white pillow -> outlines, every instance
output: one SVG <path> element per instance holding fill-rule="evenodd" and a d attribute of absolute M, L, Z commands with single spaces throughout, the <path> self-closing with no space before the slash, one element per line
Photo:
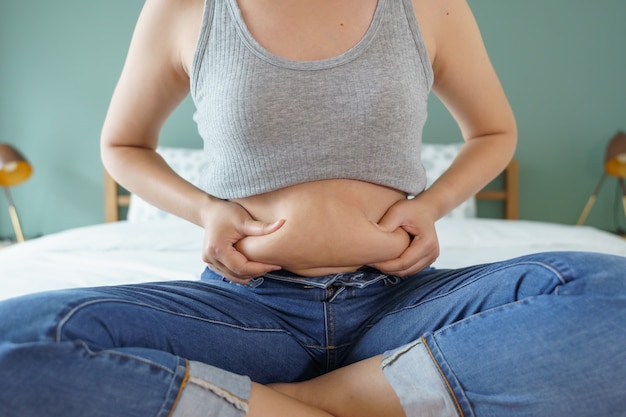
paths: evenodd
<path fill-rule="evenodd" d="M 442 175 L 445 170 L 449 167 L 456 156 L 463 143 L 455 143 L 453 144 L 422 144 L 422 163 L 426 172 L 427 178 L 427 188 L 431 186 L 437 178 Z M 445 218 L 461 219 L 462 218 L 472 218 L 476 217 L 476 201 L 474 197 L 471 197 L 446 215 Z"/>
<path fill-rule="evenodd" d="M 157 151 L 164 159 L 172 169 L 189 182 L 197 186 L 199 185 L 201 175 L 207 162 L 205 158 L 204 153 L 201 149 L 194 149 L 167 147 L 158 147 Z M 130 203 L 127 218 L 128 222 L 137 223 L 152 221 L 157 219 L 174 218 L 178 217 L 159 209 L 148 203 L 133 193 L 130 198 Z"/>

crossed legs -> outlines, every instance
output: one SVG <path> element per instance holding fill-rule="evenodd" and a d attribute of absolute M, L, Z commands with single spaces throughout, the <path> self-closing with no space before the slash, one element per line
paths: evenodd
<path fill-rule="evenodd" d="M 140 417 L 148 415 L 181 417 L 211 415 L 215 402 L 223 404 L 224 390 L 209 387 L 239 386 L 225 393 L 242 397 L 245 406 L 216 416 L 274 417 L 278 415 L 310 417 L 411 417 L 420 415 L 422 405 L 439 407 L 451 416 L 464 415 L 523 416 L 534 415 L 619 416 L 626 407 L 620 384 L 626 371 L 626 259 L 592 254 L 545 254 L 459 271 L 436 271 L 407 280 L 375 302 L 392 301 L 360 326 L 368 329 L 360 333 L 344 358 L 344 367 L 315 378 L 316 364 L 286 328 L 274 324 L 255 330 L 250 325 L 267 324 L 266 306 L 253 315 L 241 294 L 191 283 L 86 290 L 40 295 L 0 303 L 0 369 L 4 375 L 0 380 L 0 415 L 40 416 L 44 409 L 47 416 Z M 206 302 L 211 293 L 223 300 L 223 306 Z M 307 382 L 267 385 L 282 378 Z M 195 314 L 209 305 L 213 311 L 209 317 Z M 203 364 L 196 369 L 181 358 Z M 215 382 L 221 367 L 224 379 Z"/>

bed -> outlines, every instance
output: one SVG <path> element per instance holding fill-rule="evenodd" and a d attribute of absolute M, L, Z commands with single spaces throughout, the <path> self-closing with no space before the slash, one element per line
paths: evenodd
<path fill-rule="evenodd" d="M 197 280 L 204 268 L 200 255 L 203 233 L 201 228 L 156 209 L 135 196 L 126 193 L 105 173 L 105 223 L 67 230 L 38 238 L 0 250 L 0 300 L 30 293 L 56 289 L 170 280 Z M 519 163 L 514 160 L 508 167 L 494 189 L 492 185 L 436 223 L 442 253 L 434 266 L 442 268 L 451 268 L 505 259 L 534 252 L 558 250 L 580 250 L 610 253 L 626 256 L 626 239 L 591 227 L 518 220 L 518 199 Z M 166 160 L 180 175 L 197 184 L 204 162 L 200 150 L 173 148 L 158 148 Z M 424 145 L 422 157 L 431 183 L 449 164 L 458 150 L 460 144 L 442 145 Z M 476 207 L 479 201 L 491 201 L 501 205 L 502 215 L 498 218 L 481 218 L 476 216 Z"/>

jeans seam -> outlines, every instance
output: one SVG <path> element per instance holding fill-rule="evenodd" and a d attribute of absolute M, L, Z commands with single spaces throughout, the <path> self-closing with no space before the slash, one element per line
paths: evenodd
<path fill-rule="evenodd" d="M 464 417 L 465 415 L 463 411 L 459 401 L 451 385 L 445 375 L 439 364 L 435 358 L 433 353 L 425 337 L 422 337 L 421 340 L 428 353 L 432 361 L 445 384 L 458 412 L 460 417 Z"/>
<path fill-rule="evenodd" d="M 324 349 L 325 349 L 325 357 L 326 369 L 329 369 L 331 365 L 330 362 L 331 360 L 329 352 L 329 346 L 333 337 L 331 333 L 333 330 L 333 322 L 332 311 L 328 311 L 333 309 L 333 305 L 326 302 L 323 303 L 324 318 L 325 336 L 326 337 Z"/>
<path fill-rule="evenodd" d="M 148 360 L 140 356 L 132 355 L 112 349 L 104 349 L 98 352 L 93 351 L 86 343 L 80 340 L 72 342 L 81 347 L 85 353 L 91 357 L 96 357 L 103 354 L 109 355 L 111 357 L 115 357 L 128 359 L 132 359 L 135 361 L 166 372 L 171 375 L 175 375 L 175 372 L 168 368 L 150 360 Z"/>
<path fill-rule="evenodd" d="M 192 384 L 202 389 L 211 393 L 237 410 L 246 413 L 249 411 L 249 407 L 248 400 L 239 396 L 220 386 L 198 377 L 190 376 L 189 381 Z"/>
<path fill-rule="evenodd" d="M 176 397 L 168 415 L 168 417 L 172 417 L 173 414 L 182 396 L 183 391 L 186 386 L 188 382 L 190 377 L 189 364 L 187 359 L 184 359 L 185 367 L 185 373 L 178 390 Z"/>
<path fill-rule="evenodd" d="M 62 316 L 58 321 L 55 328 L 54 342 L 59 343 L 63 342 L 62 333 L 64 327 L 74 314 L 78 311 L 87 306 L 94 304 L 94 305 L 102 302 L 115 301 L 120 301 L 115 299 L 98 299 L 84 302 L 77 305 L 73 307 Z"/>
<path fill-rule="evenodd" d="M 389 312 L 382 317 L 387 317 L 397 313 L 415 308 L 422 305 L 447 296 L 470 285 L 486 276 L 491 275 L 496 272 L 502 271 L 514 267 L 518 267 L 522 265 L 530 264 L 537 265 L 552 272 L 563 285 L 568 282 L 560 272 L 549 264 L 535 261 L 526 261 L 510 265 L 505 265 L 493 270 L 489 270 L 489 272 L 482 272 L 476 275 L 473 279 L 466 282 L 451 290 L 411 305 L 395 310 Z M 369 328 L 377 323 L 376 322 L 367 325 Z"/>
<path fill-rule="evenodd" d="M 153 310 L 176 316 L 234 328 L 245 331 L 274 332 L 279 333 L 283 333 L 294 336 L 288 330 L 280 328 L 260 328 L 248 326 L 243 326 L 216 320 L 204 318 L 187 314 L 178 313 L 165 309 L 138 302 L 115 299 L 98 299 L 96 300 L 88 301 L 74 307 L 61 318 L 56 325 L 55 340 L 58 343 L 62 341 L 62 336 L 63 328 L 72 317 L 76 313 L 85 307 L 91 305 L 107 303 L 116 303 L 140 306 Z"/>

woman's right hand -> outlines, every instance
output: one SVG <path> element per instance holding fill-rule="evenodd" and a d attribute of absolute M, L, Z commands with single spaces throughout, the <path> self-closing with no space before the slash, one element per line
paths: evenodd
<path fill-rule="evenodd" d="M 234 247 L 237 242 L 247 236 L 260 236 L 270 234 L 281 228 L 285 221 L 281 219 L 271 224 L 256 220 L 239 204 L 228 201 L 221 201 L 212 203 L 210 208 L 206 209 L 202 217 L 205 232 L 202 257 L 210 269 L 237 283 L 246 284 L 254 278 L 269 272 L 281 269 L 279 265 L 272 265 L 251 261 Z"/>

